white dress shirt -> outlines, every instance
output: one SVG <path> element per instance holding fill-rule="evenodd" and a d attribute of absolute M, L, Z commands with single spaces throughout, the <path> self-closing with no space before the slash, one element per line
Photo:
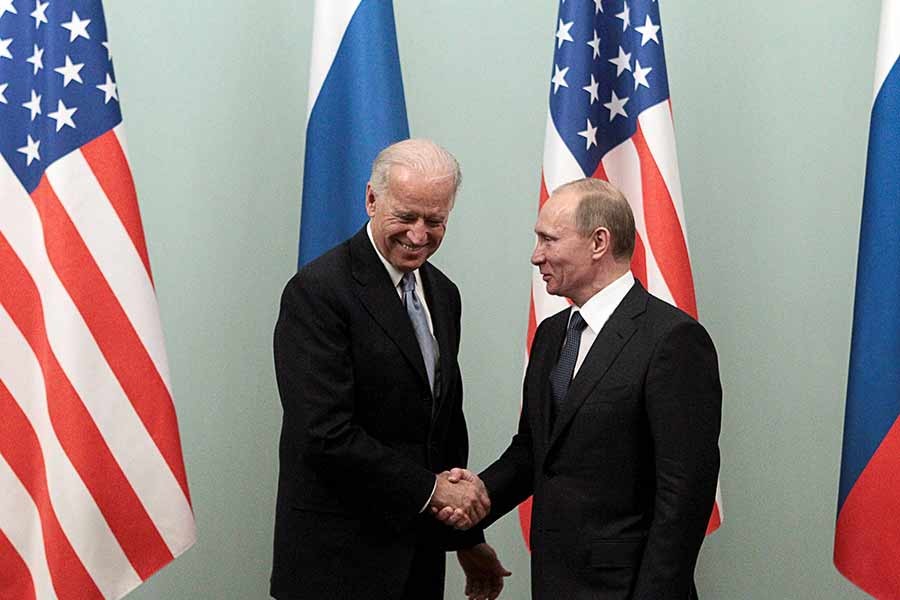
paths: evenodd
<path fill-rule="evenodd" d="M 402 301 L 403 292 L 401 285 L 401 280 L 404 274 L 384 258 L 374 241 L 370 221 L 367 225 L 366 230 L 370 241 L 378 256 L 388 273 L 395 288 Z M 419 269 L 415 269 L 413 272 L 416 282 L 415 293 L 424 310 L 429 329 L 432 335 L 434 335 L 434 330 L 429 308 L 424 296 L 421 277 Z"/>
<path fill-rule="evenodd" d="M 598 292 L 580 307 L 572 306 L 569 319 L 574 312 L 579 311 L 587 325 L 582 331 L 578 354 L 573 375 L 574 378 L 601 329 L 632 287 L 635 281 L 632 273 L 629 271 Z"/>

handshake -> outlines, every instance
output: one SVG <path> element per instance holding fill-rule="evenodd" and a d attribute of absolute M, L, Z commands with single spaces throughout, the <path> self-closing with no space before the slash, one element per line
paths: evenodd
<path fill-rule="evenodd" d="M 435 490 L 429 505 L 430 512 L 440 521 L 457 529 L 464 530 L 471 528 L 484 518 L 490 511 L 491 503 L 485 486 L 479 477 L 467 469 L 456 468 L 438 474 Z M 504 586 L 504 578 L 512 575 L 500 562 L 494 549 L 486 543 L 481 543 L 470 548 L 457 550 L 458 560 L 466 576 L 465 592 L 468 600 L 496 600 Z"/>
<path fill-rule="evenodd" d="M 440 521 L 459 530 L 466 530 L 474 526 L 486 516 L 490 510 L 491 502 L 485 486 L 479 477 L 467 469 L 455 468 L 449 471 L 445 471 L 437 475 L 437 481 L 434 493 L 429 504 L 429 510 Z"/>

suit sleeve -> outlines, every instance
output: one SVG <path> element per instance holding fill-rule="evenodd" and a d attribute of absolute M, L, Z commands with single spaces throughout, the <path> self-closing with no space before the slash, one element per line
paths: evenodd
<path fill-rule="evenodd" d="M 448 467 L 467 466 L 469 448 L 467 427 L 463 410 L 463 383 L 458 365 L 454 370 L 454 379 L 447 388 L 452 391 L 453 397 L 444 400 L 451 402 L 453 406 L 447 437 L 446 446 L 443 453 Z M 461 337 L 461 301 L 458 289 L 451 283 L 451 297 L 453 308 L 452 321 L 453 329 L 453 354 L 455 363 Z"/>
<path fill-rule="evenodd" d="M 645 384 L 645 401 L 655 457 L 655 495 L 653 516 L 634 594 L 634 599 L 689 598 L 696 560 L 714 504 L 719 464 L 718 439 L 721 415 L 721 392 L 716 353 L 712 342 L 704 328 L 694 321 L 685 321 L 675 326 L 659 343 L 652 357 Z"/>
<path fill-rule="evenodd" d="M 334 283 L 317 280 L 308 274 L 294 278 L 285 290 L 275 331 L 274 344 L 276 375 L 285 417 L 283 436 L 295 440 L 294 449 L 298 454 L 297 460 L 305 463 L 324 481 L 344 491 L 346 497 L 360 509 L 401 518 L 415 518 L 430 496 L 434 483 L 434 474 L 371 436 L 354 421 L 354 368 L 350 340 L 350 322 L 344 305 L 334 292 Z"/>
<path fill-rule="evenodd" d="M 448 388 L 454 391 L 455 398 L 447 399 L 453 403 L 454 408 L 450 418 L 450 422 L 444 454 L 447 468 L 467 466 L 469 446 L 467 428 L 463 410 L 463 384 L 460 370 L 456 368 L 453 382 Z M 447 550 L 457 550 L 469 548 L 485 541 L 483 531 L 479 528 L 475 528 L 465 531 L 459 531 L 442 525 L 439 529 L 443 548 Z M 461 338 L 460 326 L 461 322 L 461 302 L 458 290 L 454 285 L 452 289 L 454 337 L 454 356 L 458 351 L 458 345 Z"/>
<path fill-rule="evenodd" d="M 499 458 L 479 475 L 484 482 L 491 500 L 491 511 L 482 523 L 484 529 L 513 509 L 533 494 L 534 463 L 530 429 L 524 411 L 520 414 L 519 428 L 510 445 Z"/>
<path fill-rule="evenodd" d="M 448 449 L 449 465 L 454 466 L 466 467 L 468 455 L 468 441 L 466 425 L 461 403 L 458 403 L 458 407 L 453 416 L 450 430 L 448 444 L 452 447 Z M 459 531 L 441 524 L 439 530 L 443 548 L 452 551 L 470 548 L 485 541 L 483 528 L 478 527 L 465 531 Z M 461 376 L 457 373 L 458 380 L 457 385 L 461 386 Z"/>

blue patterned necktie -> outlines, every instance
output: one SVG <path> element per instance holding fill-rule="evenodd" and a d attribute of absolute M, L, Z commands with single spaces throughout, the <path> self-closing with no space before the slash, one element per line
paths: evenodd
<path fill-rule="evenodd" d="M 553 419 L 559 414 L 573 376 L 578 355 L 582 331 L 587 325 L 580 313 L 576 311 L 572 315 L 568 327 L 565 343 L 557 363 L 551 372 L 550 379 L 553 403 L 552 411 Z"/>
<path fill-rule="evenodd" d="M 418 297 L 415 293 L 416 281 L 413 272 L 406 272 L 401 279 L 403 302 L 412 324 L 425 364 L 428 380 L 432 390 L 434 391 L 435 381 L 435 371 L 437 355 L 436 341 L 429 329 L 426 313 Z"/>

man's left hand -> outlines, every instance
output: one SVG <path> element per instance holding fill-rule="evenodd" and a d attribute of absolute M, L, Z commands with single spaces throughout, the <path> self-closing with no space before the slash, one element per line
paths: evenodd
<path fill-rule="evenodd" d="M 503 579 L 512 574 L 500 562 L 494 549 L 486 543 L 481 543 L 471 548 L 457 551 L 458 560 L 466 575 L 466 585 L 465 592 L 468 600 L 495 600 L 501 592 L 504 585 Z"/>

